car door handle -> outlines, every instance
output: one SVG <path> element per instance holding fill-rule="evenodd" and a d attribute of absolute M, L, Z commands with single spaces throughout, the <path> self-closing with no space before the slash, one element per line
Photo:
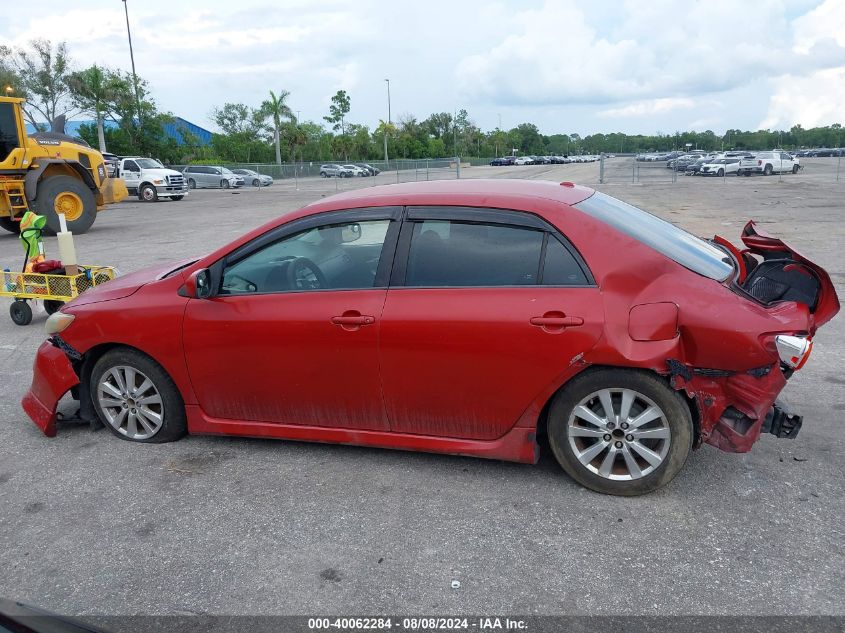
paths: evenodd
<path fill-rule="evenodd" d="M 581 326 L 584 322 L 583 318 L 579 317 L 568 316 L 561 312 L 546 312 L 543 316 L 535 316 L 530 319 L 530 324 L 541 328 L 546 331 L 557 332 L 564 330 L 564 328 Z"/>
<path fill-rule="evenodd" d="M 363 315 L 356 311 L 350 310 L 351 311 L 346 311 L 341 315 L 331 317 L 331 324 L 342 326 L 341 327 L 346 330 L 356 330 L 362 326 L 373 324 L 375 321 L 375 317 L 368 315 Z"/>

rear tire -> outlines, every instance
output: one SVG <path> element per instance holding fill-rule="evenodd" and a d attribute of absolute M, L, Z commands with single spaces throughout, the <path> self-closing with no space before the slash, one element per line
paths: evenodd
<path fill-rule="evenodd" d="M 161 366 L 148 356 L 137 350 L 126 348 L 115 348 L 105 353 L 94 365 L 90 381 L 90 398 L 99 418 L 114 434 L 124 440 L 146 443 L 163 443 L 177 440 L 187 433 L 186 415 L 183 400 L 174 382 Z"/>
<path fill-rule="evenodd" d="M 81 201 L 82 205 L 81 213 L 74 220 L 66 217 L 67 229 L 77 235 L 87 232 L 95 220 L 97 212 L 96 201 L 93 193 L 81 180 L 68 176 L 58 175 L 47 177 L 38 184 L 34 206 L 36 212 L 46 218 L 45 232 L 52 234 L 58 233 L 60 229 L 58 213 L 55 207 L 57 197 L 63 193 L 68 193 L 73 195 Z"/>
<path fill-rule="evenodd" d="M 797 174 L 799 170 L 799 165 L 793 165 L 792 172 L 793 174 Z"/>
<path fill-rule="evenodd" d="M 5 216 L 0 217 L 0 228 L 4 229 L 16 235 L 20 233 L 20 226 L 18 221 L 14 221 L 11 217 Z"/>
<path fill-rule="evenodd" d="M 768 164 L 764 166 L 763 174 L 764 176 L 768 176 L 772 175 L 773 171 L 773 169 L 772 165 Z"/>
<path fill-rule="evenodd" d="M 189 179 L 188 182 L 189 189 L 196 189 L 196 181 L 193 179 Z"/>
<path fill-rule="evenodd" d="M 693 433 L 692 418 L 688 404 L 658 376 L 644 371 L 608 368 L 589 371 L 573 378 L 552 400 L 548 418 L 548 436 L 553 453 L 561 466 L 574 480 L 588 488 L 606 494 L 633 496 L 652 492 L 668 484 L 682 468 L 692 447 Z M 648 416 L 660 415 L 635 427 L 637 418 L 644 413 Z M 612 413 L 606 414 L 604 402 L 609 402 Z M 605 419 L 612 420 L 612 426 L 600 424 Z M 628 411 L 623 411 L 627 403 Z"/>
<path fill-rule="evenodd" d="M 51 315 L 58 311 L 64 304 L 66 302 L 55 300 L 44 300 L 43 305 L 45 310 L 48 315 Z"/>

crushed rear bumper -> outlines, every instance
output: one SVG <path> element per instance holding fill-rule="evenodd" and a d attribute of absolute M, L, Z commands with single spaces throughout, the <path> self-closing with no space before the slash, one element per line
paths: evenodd
<path fill-rule="evenodd" d="M 32 383 L 30 388 L 21 401 L 23 409 L 48 438 L 56 436 L 56 411 L 59 400 L 71 388 L 79 384 L 79 378 L 66 354 L 47 340 L 39 348 L 34 362 Z"/>

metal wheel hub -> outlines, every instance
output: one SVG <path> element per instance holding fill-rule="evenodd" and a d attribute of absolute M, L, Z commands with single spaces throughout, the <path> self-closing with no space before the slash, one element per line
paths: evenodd
<path fill-rule="evenodd" d="M 593 473 L 610 480 L 628 481 L 647 476 L 662 464 L 668 453 L 671 441 L 671 431 L 666 417 L 661 408 L 646 396 L 634 390 L 618 388 L 610 388 L 597 391 L 584 398 L 573 410 L 568 421 L 568 439 L 571 450 L 580 463 Z"/>
<path fill-rule="evenodd" d="M 144 374 L 135 368 L 127 366 L 116 366 L 104 373 L 97 386 L 97 400 L 101 411 L 110 425 L 121 434 L 131 439 L 142 440 L 152 438 L 161 428 L 164 421 L 164 405 L 160 393 L 152 381 Z"/>

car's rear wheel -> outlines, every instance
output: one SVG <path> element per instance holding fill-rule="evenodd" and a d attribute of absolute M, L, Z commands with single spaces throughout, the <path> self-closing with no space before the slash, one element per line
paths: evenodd
<path fill-rule="evenodd" d="M 799 170 L 799 165 L 793 165 L 792 172 L 793 174 L 797 174 Z"/>
<path fill-rule="evenodd" d="M 603 369 L 589 372 L 576 377 L 556 395 L 549 410 L 548 427 L 549 442 L 557 461 L 574 480 L 593 490 L 607 494 L 631 496 L 653 492 L 670 482 L 683 466 L 692 447 L 693 427 L 689 407 L 678 394 L 656 375 L 645 372 L 621 369 Z"/>
<path fill-rule="evenodd" d="M 188 182 L 189 189 L 196 189 L 196 181 L 193 179 L 189 179 Z"/>
<path fill-rule="evenodd" d="M 105 353 L 96 363 L 92 371 L 90 383 L 90 395 L 95 409 L 102 423 L 120 438 L 132 441 L 150 443 L 162 443 L 178 439 L 186 433 L 187 426 L 184 405 L 180 393 L 170 377 L 158 363 L 139 351 L 125 348 L 118 348 Z"/>

